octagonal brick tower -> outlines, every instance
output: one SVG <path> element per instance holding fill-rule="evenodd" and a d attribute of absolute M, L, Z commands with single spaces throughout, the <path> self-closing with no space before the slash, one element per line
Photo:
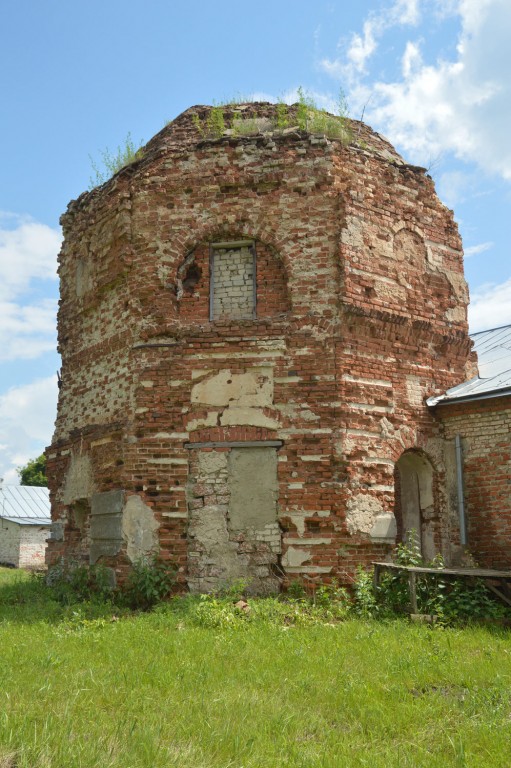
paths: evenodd
<path fill-rule="evenodd" d="M 277 107 L 260 103 L 225 107 L 215 135 L 208 135 L 216 113 L 209 107 L 191 107 L 147 143 L 142 159 L 118 172 L 110 181 L 72 201 L 62 219 L 65 239 L 60 256 L 61 301 L 58 320 L 62 375 L 55 434 L 47 455 L 54 524 L 48 555 L 50 564 L 62 556 L 107 565 L 121 579 L 134 561 L 155 551 L 176 563 L 182 588 L 208 592 L 243 577 L 253 592 L 274 591 L 294 580 L 350 580 L 356 566 L 384 556 L 416 521 L 426 555 L 441 551 L 449 562 L 459 537 L 445 485 L 446 465 L 439 429 L 424 400 L 462 381 L 470 348 L 466 318 L 467 295 L 460 238 L 451 212 L 439 201 L 426 170 L 405 163 L 388 142 L 362 123 L 350 121 L 348 140 L 300 130 L 295 106 L 288 109 L 287 128 L 277 130 Z"/>

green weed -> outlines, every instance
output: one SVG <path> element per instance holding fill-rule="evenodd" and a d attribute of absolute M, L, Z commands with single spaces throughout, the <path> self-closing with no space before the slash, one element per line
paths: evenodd
<path fill-rule="evenodd" d="M 411 624 L 401 619 L 382 622 L 353 617 L 342 621 L 309 621 L 309 617 L 341 598 L 335 585 L 315 598 L 246 600 L 252 611 L 235 618 L 239 626 L 200 623 L 196 617 L 198 606 L 214 602 L 243 612 L 226 596 L 174 598 L 149 612 L 134 614 L 87 603 L 72 607 L 51 602 L 49 587 L 22 574 L 0 571 L 0 760 L 9 768 L 49 768 L 53 766 L 124 768 L 326 768 L 389 768 L 455 768 L 460 765 L 508 768 L 511 731 L 511 638 L 507 631 L 482 627 L 440 628 Z M 26 600 L 23 610 L 31 607 L 36 616 L 18 613 L 15 592 Z M 60 618 L 41 616 L 42 605 L 58 607 Z M 23 583 L 31 585 L 27 593 L 20 590 Z"/>
<path fill-rule="evenodd" d="M 168 596 L 175 582 L 176 571 L 173 565 L 157 556 L 142 557 L 133 564 L 125 584 L 121 588 L 120 602 L 126 602 L 131 608 L 147 610 Z"/>
<path fill-rule="evenodd" d="M 277 102 L 274 116 L 267 118 L 234 114 L 229 126 L 226 117 L 226 110 L 239 103 L 246 103 L 246 99 L 241 102 L 234 101 L 217 103 L 202 117 L 194 113 L 192 118 L 194 125 L 202 139 L 218 139 L 229 130 L 233 136 L 255 135 L 268 131 L 281 131 L 293 124 L 305 132 L 325 135 L 330 138 L 340 139 L 344 144 L 350 143 L 352 136 L 348 116 L 347 104 L 344 94 L 340 91 L 337 106 L 338 115 L 332 115 L 317 106 L 312 96 L 301 87 L 298 90 L 298 102 L 292 108 L 282 101 Z"/>
<path fill-rule="evenodd" d="M 129 131 L 124 141 L 113 153 L 107 148 L 100 152 L 102 167 L 89 155 L 90 160 L 94 176 L 90 178 L 90 189 L 100 185 L 107 181 L 116 173 L 123 168 L 135 162 L 144 156 L 143 145 L 143 141 L 136 144 L 133 140 Z"/>
<path fill-rule="evenodd" d="M 52 589 L 52 595 L 57 601 L 67 605 L 78 602 L 88 600 L 106 601 L 112 597 L 114 589 L 110 571 L 101 564 L 91 566 L 70 560 L 62 560 L 49 569 L 46 576 L 46 585 Z"/>
<path fill-rule="evenodd" d="M 501 620 L 510 615 L 509 610 L 493 596 L 482 580 L 475 580 L 471 583 L 461 579 L 452 579 L 443 575 L 444 562 L 440 554 L 430 562 L 425 562 L 422 557 L 417 532 L 411 531 L 407 542 L 398 544 L 394 552 L 393 560 L 397 565 L 417 567 L 425 567 L 437 569 L 438 573 L 430 574 L 426 577 L 417 576 L 416 585 L 417 608 L 420 614 L 435 616 L 438 624 L 452 624 L 489 619 Z M 359 566 L 354 585 L 354 611 L 360 615 L 367 617 L 400 615 L 408 613 L 410 609 L 410 600 L 408 578 L 407 572 L 385 571 L 382 575 L 376 592 L 373 583 L 372 573 Z"/>

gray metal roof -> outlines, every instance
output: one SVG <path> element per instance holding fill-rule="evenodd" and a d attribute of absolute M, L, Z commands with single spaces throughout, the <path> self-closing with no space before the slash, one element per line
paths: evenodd
<path fill-rule="evenodd" d="M 47 488 L 30 486 L 19 486 L 9 485 L 0 487 L 0 518 L 21 525 L 50 525 L 51 521 L 50 509 L 49 492 Z"/>
<path fill-rule="evenodd" d="M 479 375 L 448 390 L 445 394 L 429 398 L 427 403 L 430 407 L 447 403 L 506 396 L 511 394 L 511 325 L 476 333 L 471 335 L 478 358 Z"/>

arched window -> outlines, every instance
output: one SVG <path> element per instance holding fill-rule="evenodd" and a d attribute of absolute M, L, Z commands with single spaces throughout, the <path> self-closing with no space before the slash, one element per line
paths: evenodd
<path fill-rule="evenodd" d="M 218 241 L 200 242 L 188 253 L 177 270 L 176 291 L 178 312 L 182 322 L 199 323 L 222 321 L 231 322 L 280 317 L 287 314 L 292 309 L 283 262 L 274 249 L 267 244 L 255 239 L 223 240 Z"/>

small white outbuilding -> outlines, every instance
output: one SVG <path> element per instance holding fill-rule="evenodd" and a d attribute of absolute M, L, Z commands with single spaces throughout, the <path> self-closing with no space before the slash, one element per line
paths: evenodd
<path fill-rule="evenodd" d="M 0 565 L 6 565 L 24 568 L 40 568 L 45 566 L 45 552 L 50 531 L 51 519 L 50 510 L 49 493 L 47 488 L 28 486 L 13 486 L 0 486 Z"/>

